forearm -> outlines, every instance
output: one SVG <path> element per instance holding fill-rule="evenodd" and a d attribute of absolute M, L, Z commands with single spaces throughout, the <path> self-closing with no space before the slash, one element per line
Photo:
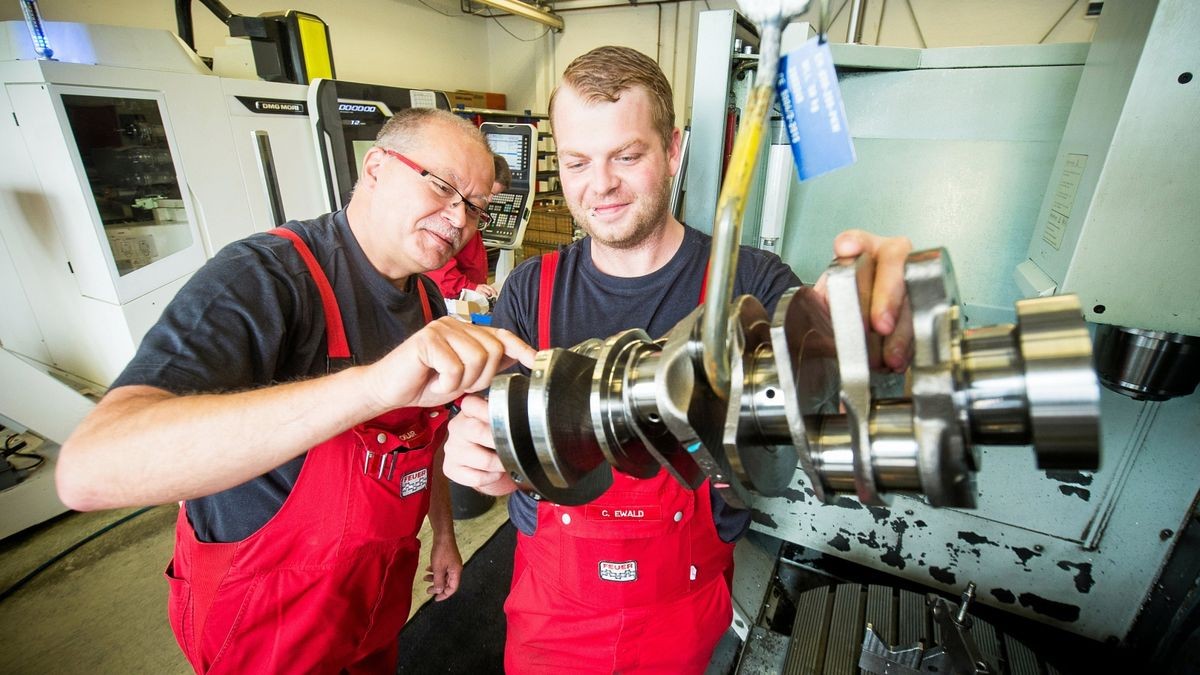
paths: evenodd
<path fill-rule="evenodd" d="M 431 470 L 431 480 L 430 507 L 428 516 L 435 539 L 440 539 L 449 534 L 450 541 L 454 541 L 453 519 L 449 483 L 443 471 L 444 449 L 440 446 L 435 454 Z"/>
<path fill-rule="evenodd" d="M 331 376 L 230 394 L 176 396 L 152 387 L 122 387 L 112 391 L 69 438 L 60 455 L 58 475 L 59 495 L 72 509 L 87 510 L 176 501 L 208 495 L 242 483 L 275 468 L 317 444 L 384 410 L 364 386 L 363 368 L 353 368 Z"/>

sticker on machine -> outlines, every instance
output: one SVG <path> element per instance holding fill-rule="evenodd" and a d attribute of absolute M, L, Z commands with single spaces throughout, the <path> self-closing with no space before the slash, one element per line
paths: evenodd
<path fill-rule="evenodd" d="M 615 562 L 599 561 L 599 575 L 602 580 L 618 582 L 629 582 L 637 580 L 637 561 Z"/>
<path fill-rule="evenodd" d="M 401 482 L 401 496 L 406 497 L 410 495 L 425 490 L 428 484 L 428 468 L 423 468 L 416 471 L 403 475 Z"/>

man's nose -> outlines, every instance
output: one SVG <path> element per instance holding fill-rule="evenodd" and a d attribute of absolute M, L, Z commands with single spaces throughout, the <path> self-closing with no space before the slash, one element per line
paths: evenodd
<path fill-rule="evenodd" d="M 455 201 L 447 203 L 441 212 L 444 220 L 453 226 L 460 229 L 465 228 L 469 221 L 465 200 L 460 199 Z"/>
<path fill-rule="evenodd" d="M 609 162 L 598 162 L 593 167 L 592 181 L 594 190 L 601 194 L 609 192 L 616 188 L 620 181 L 619 177 Z"/>

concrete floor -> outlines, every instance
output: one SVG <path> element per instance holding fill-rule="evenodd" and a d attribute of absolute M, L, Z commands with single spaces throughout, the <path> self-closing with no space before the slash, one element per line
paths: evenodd
<path fill-rule="evenodd" d="M 172 635 L 166 617 L 167 587 L 162 573 L 171 555 L 177 507 L 160 505 L 94 539 L 55 564 L 0 604 L 0 673 L 153 673 L 165 675 L 191 672 Z M 91 513 L 69 513 L 0 542 L 0 589 L 5 589 L 50 558 L 90 534 L 137 510 L 128 509 Z M 507 519 L 504 501 L 499 501 L 479 518 L 455 522 L 456 534 L 464 559 L 468 559 Z M 413 613 L 428 599 L 422 577 L 427 561 L 427 546 L 423 548 L 413 600 Z M 426 522 L 420 539 L 429 542 L 429 528 Z"/>

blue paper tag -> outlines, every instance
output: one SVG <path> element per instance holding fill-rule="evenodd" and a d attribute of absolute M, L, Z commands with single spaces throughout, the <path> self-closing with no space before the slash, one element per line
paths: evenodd
<path fill-rule="evenodd" d="M 781 57 L 777 79 L 777 88 L 789 139 L 800 180 L 805 180 L 854 163 L 856 157 L 849 132 L 832 56 L 828 43 L 820 43 L 815 36 L 801 47 Z"/>

